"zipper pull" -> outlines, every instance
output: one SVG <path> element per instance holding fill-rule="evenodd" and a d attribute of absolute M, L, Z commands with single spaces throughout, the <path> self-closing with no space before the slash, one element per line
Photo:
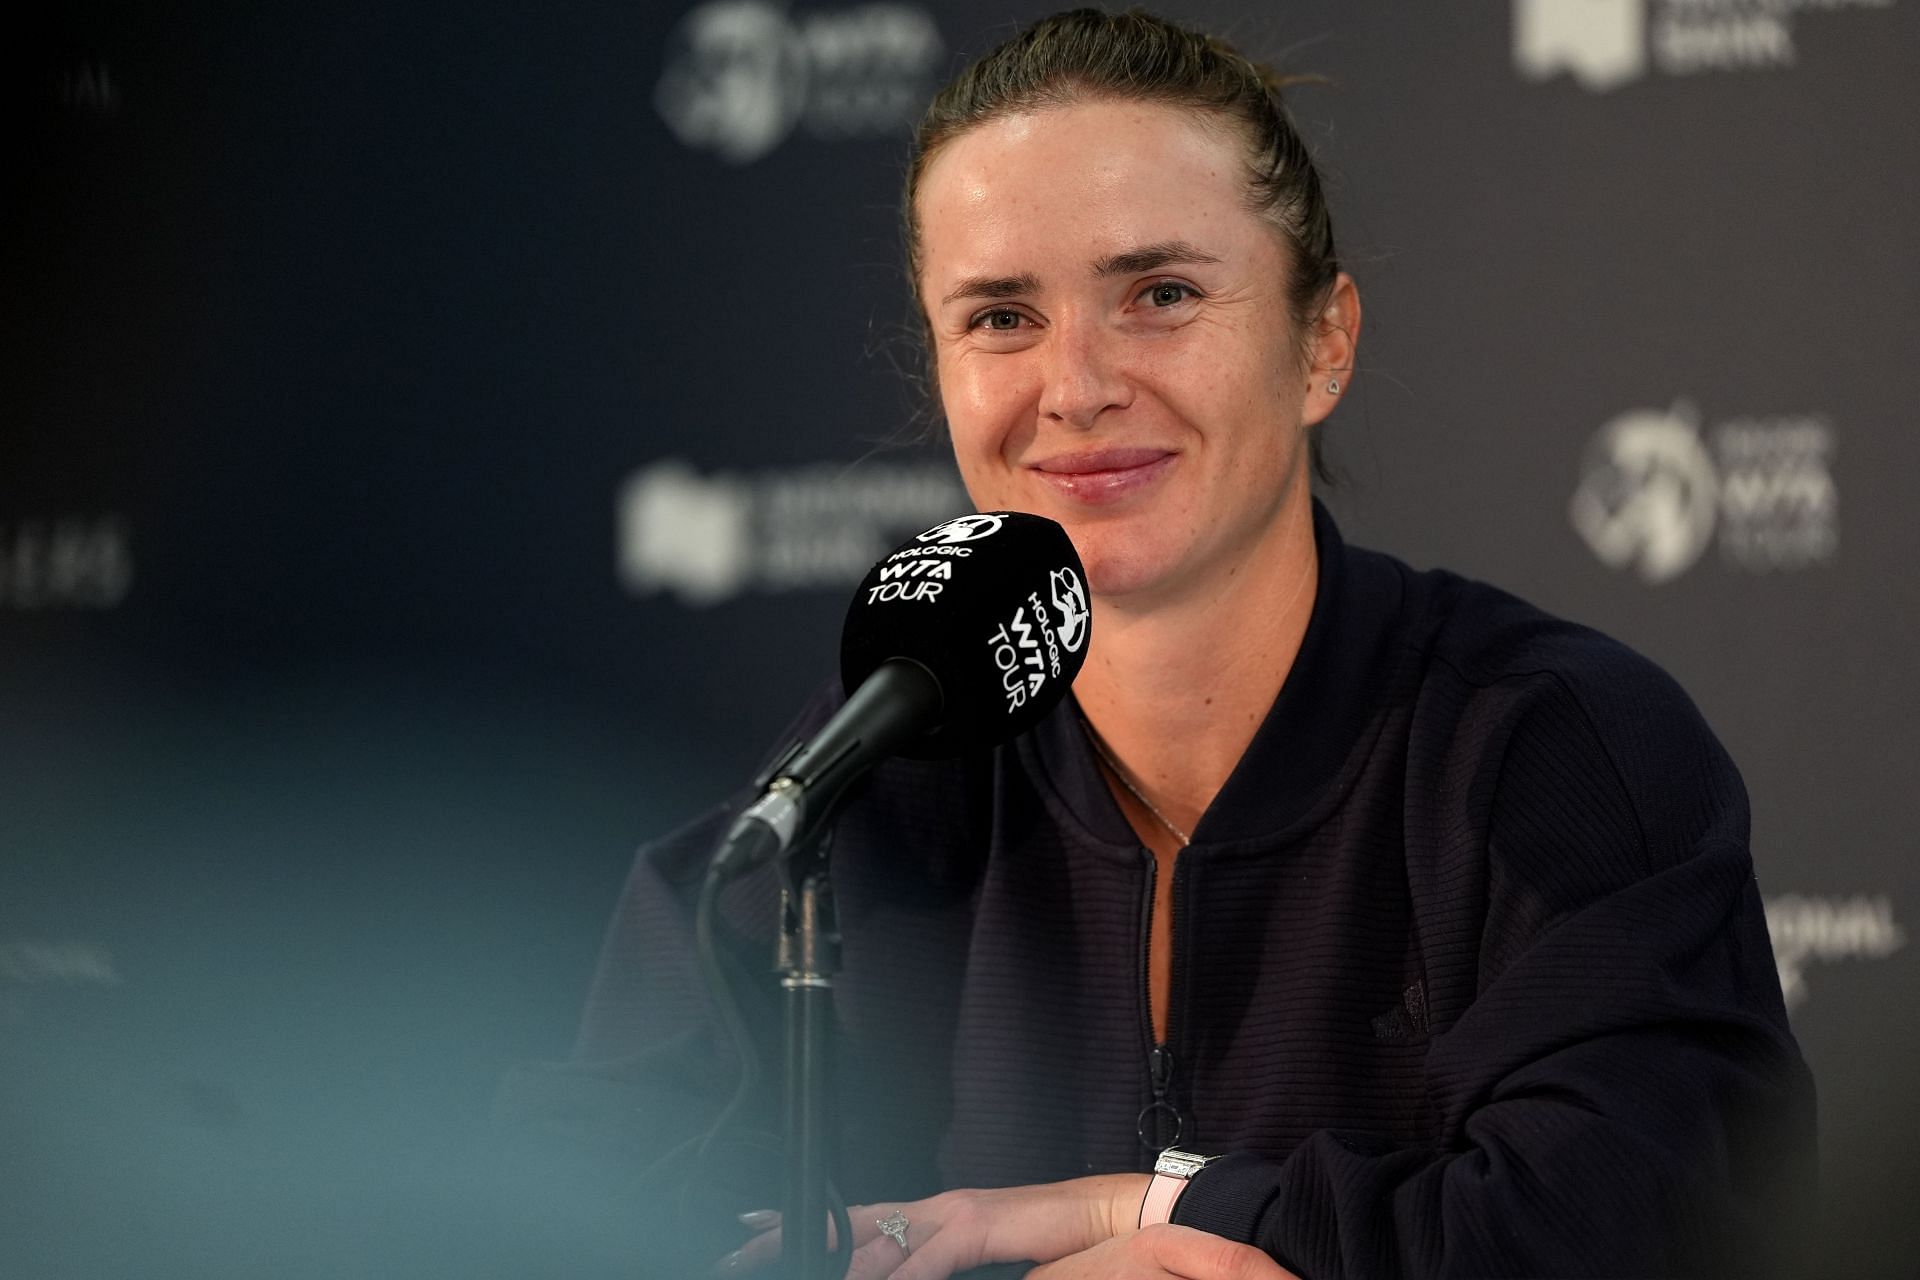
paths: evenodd
<path fill-rule="evenodd" d="M 1140 1111 L 1136 1119 L 1136 1132 L 1142 1146 L 1155 1154 L 1179 1143 L 1185 1126 L 1185 1117 L 1168 1098 L 1175 1065 L 1174 1056 L 1164 1045 L 1155 1044 L 1149 1055 L 1150 1078 L 1153 1100 Z"/>

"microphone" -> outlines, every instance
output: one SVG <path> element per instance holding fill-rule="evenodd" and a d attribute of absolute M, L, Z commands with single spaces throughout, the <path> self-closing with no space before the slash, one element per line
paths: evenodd
<path fill-rule="evenodd" d="M 793 746 L 770 768 L 760 796 L 737 820 L 712 863 L 711 874 L 730 877 L 790 849 L 824 825 L 849 785 L 889 755 L 942 759 L 1009 740 L 1041 721 L 1065 695 L 1085 659 L 1091 619 L 1083 566 L 1062 526 L 1041 516 L 1001 511 L 956 517 L 910 538 L 876 564 L 857 588 L 843 628 L 840 675 L 848 700 L 812 737 Z"/>

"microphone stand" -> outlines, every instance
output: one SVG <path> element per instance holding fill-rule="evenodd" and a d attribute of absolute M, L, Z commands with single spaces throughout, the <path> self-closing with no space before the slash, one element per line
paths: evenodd
<path fill-rule="evenodd" d="M 830 828 L 793 848 L 782 862 L 782 929 L 776 961 L 785 993 L 786 1055 L 785 1112 L 786 1185 L 782 1221 L 782 1260 L 789 1280 L 838 1280 L 845 1272 L 828 1247 L 830 1124 L 833 1013 L 832 982 L 840 967 L 840 938 L 829 871 Z M 850 1257 L 852 1241 L 839 1241 L 841 1253 Z"/>

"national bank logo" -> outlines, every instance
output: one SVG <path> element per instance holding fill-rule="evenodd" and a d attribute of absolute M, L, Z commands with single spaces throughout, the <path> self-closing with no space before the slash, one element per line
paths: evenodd
<path fill-rule="evenodd" d="M 1839 545 L 1839 497 L 1831 466 L 1836 443 L 1833 427 L 1820 415 L 1729 419 L 1703 431 L 1697 408 L 1682 400 L 1671 408 L 1630 410 L 1602 426 L 1588 445 L 1568 511 L 1571 524 L 1603 563 L 1654 584 L 1669 582 L 1692 568 L 1715 541 L 1729 565 L 1759 573 L 1807 569 L 1831 559 Z"/>
<path fill-rule="evenodd" d="M 882 555 L 944 513 L 969 504 L 950 464 L 816 464 L 792 469 L 704 474 L 683 459 L 665 459 L 634 471 L 622 485 L 616 500 L 617 572 L 625 589 L 640 596 L 669 592 L 688 605 L 705 607 L 746 594 L 855 587 Z"/>
<path fill-rule="evenodd" d="M 1517 67 L 1530 79 L 1547 79 L 1564 70 L 1590 91 L 1606 91 L 1644 75 L 1646 59 L 1645 0 L 1516 0 L 1513 21 L 1514 56 Z"/>
<path fill-rule="evenodd" d="M 1525 79 L 1548 80 L 1565 73 L 1589 91 L 1605 92 L 1642 78 L 1651 71 L 1669 75 L 1792 67 L 1798 61 L 1794 23 L 1801 10 L 1885 9 L 1896 0 L 1514 0 L 1512 36 L 1515 66 Z"/>
<path fill-rule="evenodd" d="M 655 105 L 676 135 L 689 147 L 713 151 L 729 163 L 748 164 L 776 150 L 798 126 L 817 138 L 829 140 L 892 134 L 909 128 L 930 96 L 947 50 L 931 15 L 919 6 L 885 3 L 796 15 L 766 0 L 715 0 L 690 11 L 670 36 L 665 69 L 656 89 Z"/>

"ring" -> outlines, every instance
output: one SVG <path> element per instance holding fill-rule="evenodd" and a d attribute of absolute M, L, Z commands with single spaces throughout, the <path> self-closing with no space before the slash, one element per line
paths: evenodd
<path fill-rule="evenodd" d="M 904 1256 L 910 1254 L 910 1248 L 906 1239 L 906 1232 L 910 1222 L 902 1211 L 896 1209 L 888 1217 L 876 1220 L 876 1225 L 880 1231 L 899 1245 Z"/>

